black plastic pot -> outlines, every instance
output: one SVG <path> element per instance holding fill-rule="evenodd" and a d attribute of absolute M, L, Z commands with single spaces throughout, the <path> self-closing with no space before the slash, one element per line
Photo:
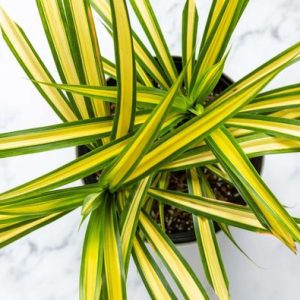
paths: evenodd
<path fill-rule="evenodd" d="M 184 232 L 169 234 L 169 236 L 174 243 L 179 244 L 194 242 L 196 239 L 194 231 L 188 231 Z M 234 83 L 229 77 L 223 74 L 214 91 L 214 92 L 218 94 L 222 92 Z M 251 159 L 252 164 L 259 173 L 261 173 L 263 165 L 264 157 L 257 157 Z M 97 182 L 96 175 L 91 175 L 84 178 L 83 180 L 85 184 L 91 184 Z M 78 146 L 77 149 L 77 156 L 83 155 L 89 152 L 88 148 L 84 146 Z M 180 57 L 173 57 L 178 72 L 181 72 L 182 68 L 182 62 Z M 110 86 L 116 85 L 116 80 L 109 78 L 106 83 Z M 236 203 L 243 205 L 245 205 L 245 202 L 240 195 Z M 221 230 L 215 222 L 215 231 L 218 232 Z"/>

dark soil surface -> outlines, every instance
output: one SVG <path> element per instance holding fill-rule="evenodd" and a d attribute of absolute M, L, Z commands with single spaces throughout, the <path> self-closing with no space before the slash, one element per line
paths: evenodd
<path fill-rule="evenodd" d="M 194 230 L 192 214 L 183 211 L 179 209 L 172 206 L 166 205 L 164 208 L 166 233 L 170 235 L 181 233 Z M 206 168 L 203 168 L 203 172 L 215 194 L 217 199 L 230 202 L 232 203 L 245 204 L 242 198 L 239 194 L 235 187 L 225 181 Z M 185 171 L 179 171 L 171 173 L 168 188 L 168 189 L 181 192 L 188 193 L 187 179 Z M 159 211 L 157 202 L 154 202 L 152 213 L 152 217 L 160 224 Z"/>

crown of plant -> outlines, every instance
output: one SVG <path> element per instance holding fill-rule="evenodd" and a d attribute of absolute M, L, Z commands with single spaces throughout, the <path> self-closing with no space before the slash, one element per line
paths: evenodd
<path fill-rule="evenodd" d="M 170 205 L 193 214 L 194 228 L 206 276 L 220 299 L 229 299 L 229 286 L 212 223 L 216 221 L 225 234 L 234 242 L 229 226 L 274 235 L 294 252 L 300 239 L 299 219 L 292 217 L 263 181 L 248 159 L 266 154 L 294 152 L 300 150 L 300 85 L 293 85 L 261 93 L 262 89 L 281 71 L 298 60 L 300 56 L 300 44 L 295 44 L 216 96 L 212 104 L 204 105 L 205 101 L 213 92 L 222 75 L 231 36 L 247 4 L 247 0 L 214 0 L 199 44 L 197 43 L 198 16 L 195 0 L 186 0 L 182 16 L 182 71 L 179 75 L 149 0 L 129 0 L 151 46 L 149 50 L 131 26 L 125 0 L 56 0 L 36 0 L 38 9 L 61 81 L 56 83 L 22 29 L 1 9 L 0 24 L 4 40 L 32 82 L 62 122 L 56 125 L 0 134 L 0 158 L 86 144 L 90 152 L 53 171 L 1 194 L 0 199 L 0 246 L 2 247 L 80 207 L 82 212 L 82 222 L 87 216 L 88 222 L 83 248 L 80 276 L 80 299 L 126 299 L 126 280 L 130 258 L 133 258 L 151 298 L 156 299 L 177 299 L 153 255 L 157 255 L 171 274 L 185 299 L 209 299 L 199 279 L 164 231 L 163 205 Z M 246 206 L 218 200 L 202 171 L 204 166 L 236 187 L 246 202 Z M 114 40 L 115 63 L 101 55 L 101 37 L 97 36 L 92 13 L 93 8 Z M 169 173 L 175 170 L 186 170 L 189 193 L 175 192 L 167 189 Z M 69 188 L 63 186 L 95 173 L 100 174 L 98 183 Z M 161 224 L 156 223 L 149 214 L 155 201 L 159 202 Z M 106 86 L 107 77 L 116 79 L 116 86 Z M 147 242 L 154 251 L 148 251 Z"/>

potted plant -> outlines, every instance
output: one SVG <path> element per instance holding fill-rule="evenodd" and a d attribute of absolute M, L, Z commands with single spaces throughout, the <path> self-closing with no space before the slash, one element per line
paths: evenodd
<path fill-rule="evenodd" d="M 213 1 L 200 45 L 197 47 L 198 16 L 195 1 L 186 0 L 182 20 L 182 59 L 171 56 L 149 0 L 129 0 L 131 5 L 152 47 L 154 55 L 145 45 L 131 27 L 126 2 L 122 0 L 58 1 L 36 0 L 46 35 L 62 82 L 56 83 L 20 27 L 1 9 L 0 24 L 4 39 L 32 82 L 62 121 L 56 125 L 0 134 L 0 158 L 80 145 L 80 157 L 55 170 L 0 195 L 1 226 L 0 243 L 2 247 L 80 207 L 82 214 L 82 222 L 89 218 L 83 247 L 80 277 L 80 299 L 126 299 L 126 279 L 130 257 L 133 257 L 150 296 L 154 299 L 177 299 L 175 294 L 154 258 L 154 253 L 161 259 L 186 299 L 209 299 L 200 281 L 172 241 L 175 232 L 194 230 L 207 278 L 220 299 L 230 299 L 227 277 L 215 235 L 217 226 L 234 242 L 229 226 L 271 235 L 277 238 L 294 252 L 300 239 L 299 219 L 291 216 L 263 181 L 249 159 L 272 153 L 296 152 L 300 149 L 300 134 L 299 85 L 293 85 L 266 92 L 261 91 L 279 72 L 300 59 L 300 44 L 295 44 L 234 84 L 223 73 L 229 40 L 247 4 L 247 0 Z M 92 14 L 92 6 L 98 14 L 114 41 L 115 63 L 102 56 Z M 85 179 L 86 185 L 70 188 L 63 186 L 78 179 Z M 177 222 L 188 222 L 189 228 L 173 227 L 175 213 Z"/>

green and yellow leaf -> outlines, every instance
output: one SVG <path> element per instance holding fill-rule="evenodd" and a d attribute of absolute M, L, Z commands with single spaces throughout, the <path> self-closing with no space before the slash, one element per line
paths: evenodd
<path fill-rule="evenodd" d="M 64 83 L 75 84 L 80 84 L 80 80 L 78 76 L 75 63 L 72 55 L 72 51 L 69 45 L 68 34 L 66 30 L 65 25 L 64 15 L 62 15 L 62 8 L 59 2 L 55 1 L 38 0 L 36 1 L 39 11 L 40 15 L 51 50 L 56 63 L 57 68 L 60 74 L 61 79 Z M 71 95 L 70 100 L 73 101 L 80 114 L 83 119 L 87 119 L 89 116 L 88 110 L 85 101 L 84 97 L 74 94 L 76 95 Z"/>
<path fill-rule="evenodd" d="M 271 135 L 273 134 L 276 136 L 281 136 L 285 137 L 289 139 L 300 140 L 300 120 L 293 120 L 268 116 L 262 116 L 255 114 L 241 114 L 226 122 L 226 124 L 233 127 L 243 128 L 252 130 L 265 132 Z"/>
<path fill-rule="evenodd" d="M 234 29 L 238 22 L 248 0 L 233 0 L 229 1 L 218 1 L 212 6 L 210 18 L 210 22 L 205 33 L 205 39 L 200 50 L 196 65 L 194 69 L 193 82 L 197 82 L 199 78 L 203 77 L 209 68 L 219 62 L 223 56 L 226 49 L 229 41 Z"/>
<path fill-rule="evenodd" d="M 176 68 L 163 35 L 149 0 L 129 0 L 137 16 L 142 27 L 148 38 L 160 64 L 163 69 L 167 75 L 170 83 L 174 83 L 177 77 L 177 73 Z"/>
<path fill-rule="evenodd" d="M 100 99 L 108 102 L 117 103 L 117 87 L 95 87 L 80 85 L 50 84 L 57 88 L 68 92 L 77 93 L 86 96 Z M 143 108 L 150 108 L 152 109 L 161 102 L 166 95 L 167 91 L 156 88 L 142 87 L 137 87 L 136 94 L 137 106 Z M 188 98 L 182 95 L 176 95 L 173 105 L 174 110 L 182 112 L 186 112 L 190 103 Z"/>
<path fill-rule="evenodd" d="M 4 203 L 13 199 L 19 199 L 28 197 L 38 193 L 44 191 L 59 187 L 97 172 L 109 163 L 112 158 L 119 154 L 127 143 L 129 139 L 121 140 L 106 145 L 92 151 L 53 171 L 26 183 L 6 192 L 0 194 L 0 201 Z"/>
<path fill-rule="evenodd" d="M 300 237 L 300 232 L 299 228 L 295 222 L 276 198 L 264 183 L 256 171 L 247 157 L 234 139 L 226 129 L 222 128 L 213 132 L 207 140 L 208 144 L 224 168 L 232 179 L 240 193 L 251 208 L 257 217 L 264 226 L 270 229 L 271 232 L 281 240 L 290 248 L 295 252 L 294 240 L 299 241 Z"/>
<path fill-rule="evenodd" d="M 141 213 L 140 218 L 140 225 L 143 232 L 146 236 L 148 241 L 155 252 L 160 258 L 164 263 L 180 289 L 183 295 L 187 299 L 208 299 L 208 297 L 197 277 L 182 255 L 180 253 L 175 246 L 168 237 L 153 220 L 144 213 Z"/>
<path fill-rule="evenodd" d="M 137 228 L 140 211 L 146 197 L 149 186 L 150 186 L 152 177 L 147 177 L 139 182 L 136 188 L 133 189 L 127 200 L 127 204 L 123 210 L 121 216 L 120 226 L 121 232 L 121 243 L 122 255 L 124 263 L 125 270 L 128 269 L 131 252 L 133 242 L 136 232 L 136 228 Z"/>
<path fill-rule="evenodd" d="M 167 135 L 145 155 L 132 173 L 127 178 L 125 183 L 131 182 L 146 175 L 162 166 L 166 160 L 174 159 L 182 153 L 188 148 L 198 143 L 212 131 L 253 99 L 266 84 L 271 80 L 285 67 L 295 62 L 300 57 L 300 44 L 298 43 L 277 56 L 238 82 L 217 98 L 213 104 L 209 105 L 203 114 L 196 117 L 177 128 Z"/>
<path fill-rule="evenodd" d="M 34 80 L 51 83 L 54 83 L 54 80 L 45 66 L 22 30 L 16 23 L 15 24 L 1 7 L 0 9 L 0 25 L 4 39 L 12 52 L 29 78 Z M 57 114 L 63 121 L 75 121 L 77 118 L 74 112 L 72 111 L 71 106 L 66 97 L 60 92 L 49 86 L 42 86 L 36 83 L 35 85 L 38 90 Z"/>
<path fill-rule="evenodd" d="M 207 277 L 215 291 L 219 299 L 226 300 L 230 299 L 230 296 L 228 286 L 228 281 L 225 269 L 223 263 L 215 233 L 214 227 L 212 222 L 206 218 L 202 217 L 194 217 L 194 228 L 200 252 L 204 268 L 206 272 Z M 196 169 L 192 168 L 188 174 L 189 194 L 197 196 L 209 196 L 207 190 L 209 191 L 207 182 L 203 175 L 199 174 Z"/>
<path fill-rule="evenodd" d="M 83 249 L 82 256 L 81 264 L 80 281 L 80 300 L 98 300 L 100 297 L 102 285 L 103 256 L 104 228 L 104 209 L 102 204 L 101 206 L 92 212 L 90 218 L 86 232 Z"/>
<path fill-rule="evenodd" d="M 113 133 L 112 132 L 113 138 L 119 138 L 125 135 L 132 130 L 133 126 L 135 113 L 136 89 L 136 74 L 133 44 L 132 45 L 131 29 L 125 0 L 110 0 L 111 5 L 113 24 L 113 29 L 117 72 L 118 99 L 115 117 Z"/>
<path fill-rule="evenodd" d="M 115 161 L 102 175 L 100 179 L 100 185 L 104 186 L 108 185 L 111 191 L 115 191 L 128 177 L 133 168 L 137 165 L 158 135 L 158 133 L 166 117 L 168 111 L 171 106 L 184 78 L 185 72 L 183 71 L 161 102 L 152 112 L 147 120 L 138 130 L 134 136 L 132 142 L 128 144 Z"/>
<path fill-rule="evenodd" d="M 300 150 L 300 142 L 280 137 L 272 137 L 262 134 L 255 134 L 250 136 L 244 137 L 237 140 L 242 148 L 249 158 L 261 156 L 269 154 L 275 154 L 295 152 Z M 206 146 L 199 146 L 201 147 L 196 147 L 186 152 L 172 162 L 167 164 L 162 167 L 165 170 L 171 171 L 180 170 L 184 170 L 191 167 L 197 167 L 218 162 L 215 156 L 210 149 Z"/>
<path fill-rule="evenodd" d="M 80 78 L 80 81 L 88 85 L 99 86 L 106 85 L 105 80 L 102 61 L 95 27 L 90 5 L 88 0 L 79 1 L 63 0 L 64 5 L 65 15 L 67 22 L 66 27 L 66 31 L 69 36 L 69 41 L 73 56 L 75 65 Z M 93 99 L 91 99 L 93 114 L 97 117 L 102 117 L 108 115 L 109 111 L 106 104 Z"/>
<path fill-rule="evenodd" d="M 300 88 L 298 84 L 292 85 L 269 91 L 261 94 L 256 97 L 253 102 L 247 105 L 241 112 L 266 112 L 279 111 L 285 109 L 295 108 L 295 109 L 299 108 L 300 102 Z"/>
<path fill-rule="evenodd" d="M 93 142 L 100 138 L 109 136 L 114 121 L 110 118 L 105 118 L 91 119 L 48 126 L 17 131 L 13 132 L 0 134 L 0 157 L 5 157 L 30 153 L 52 150 L 60 148 L 86 144 Z M 140 115 L 137 121 L 143 123 L 148 115 L 143 117 Z"/>
<path fill-rule="evenodd" d="M 198 13 L 196 5 L 194 0 L 187 0 L 183 10 L 182 21 L 182 65 L 185 66 L 188 62 L 191 57 L 192 60 L 187 67 L 185 82 L 187 91 L 189 91 L 192 78 L 194 62 L 195 60 L 195 54 L 194 50 L 196 46 L 198 26 Z"/>
<path fill-rule="evenodd" d="M 258 220 L 251 210 L 246 207 L 219 200 L 204 197 L 189 195 L 189 194 L 151 188 L 148 191 L 149 195 L 159 200 L 168 205 L 174 206 L 193 214 L 211 219 L 215 221 L 252 231 L 259 232 L 266 232 L 265 228 Z"/>
<path fill-rule="evenodd" d="M 123 263 L 119 230 L 116 218 L 116 211 L 113 199 L 109 199 L 109 195 L 105 202 L 105 207 L 104 218 L 105 220 L 103 225 L 105 229 L 104 232 L 103 244 L 104 252 L 104 265 L 106 284 L 107 300 L 115 300 L 126 299 L 125 272 Z"/>
<path fill-rule="evenodd" d="M 145 285 L 152 299 L 156 299 L 173 300 L 177 299 L 168 283 L 160 269 L 160 268 L 155 261 L 141 239 L 137 236 L 133 242 L 133 257 L 135 261 L 137 267 Z"/>
<path fill-rule="evenodd" d="M 137 72 L 140 78 L 144 80 L 146 86 L 152 86 L 149 82 L 149 77 L 145 79 L 145 73 L 150 74 L 153 79 L 163 87 L 167 89 L 169 85 L 165 78 L 166 77 L 157 62 L 149 51 L 145 46 L 133 29 L 132 34 L 133 42 L 136 58 L 136 66 Z M 112 19 L 110 6 L 106 0 L 92 0 L 91 3 L 93 7 L 108 28 L 112 30 Z"/>
<path fill-rule="evenodd" d="M 0 248 L 1 248 L 11 243 L 32 232 L 60 218 L 66 214 L 67 213 L 55 213 L 41 218 L 37 218 L 27 221 L 14 224 L 15 225 L 6 229 L 1 228 L 0 233 Z"/>

